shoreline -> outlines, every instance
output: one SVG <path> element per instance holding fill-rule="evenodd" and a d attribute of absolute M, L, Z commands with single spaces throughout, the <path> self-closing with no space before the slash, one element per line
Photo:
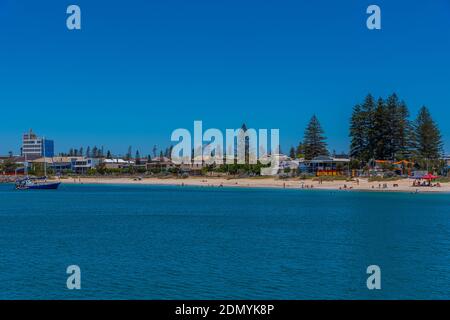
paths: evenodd
<path fill-rule="evenodd" d="M 171 178 L 144 178 L 141 180 L 134 180 L 134 178 L 106 178 L 81 177 L 77 178 L 60 179 L 63 184 L 92 184 L 139 185 L 172 186 L 190 186 L 213 187 L 262 188 L 270 188 L 300 190 L 318 190 L 341 191 L 361 191 L 384 192 L 432 193 L 450 193 L 450 183 L 441 183 L 441 187 L 424 187 L 412 186 L 412 179 L 402 179 L 394 181 L 379 181 L 370 182 L 366 179 L 359 179 L 359 184 L 355 181 L 336 180 L 332 181 L 323 181 L 320 184 L 319 181 L 292 179 L 281 180 L 273 178 L 229 178 L 207 177 Z"/>

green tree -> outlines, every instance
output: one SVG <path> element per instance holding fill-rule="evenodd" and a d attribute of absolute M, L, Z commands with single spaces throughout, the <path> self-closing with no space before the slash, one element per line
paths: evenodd
<path fill-rule="evenodd" d="M 305 148 L 303 142 L 300 142 L 296 149 L 296 156 L 299 158 L 304 158 L 305 156 Z"/>
<path fill-rule="evenodd" d="M 395 132 L 394 138 L 395 152 L 395 156 L 396 160 L 400 160 L 407 159 L 411 158 L 412 154 L 413 142 L 414 139 L 412 125 L 409 119 L 410 114 L 406 104 L 403 102 L 401 102 L 397 109 L 396 118 L 397 126 Z"/>
<path fill-rule="evenodd" d="M 132 146 L 130 146 L 129 145 L 128 150 L 126 154 L 125 158 L 127 161 L 131 160 L 132 156 Z"/>
<path fill-rule="evenodd" d="M 350 136 L 351 140 L 350 149 L 350 157 L 357 159 L 366 160 L 367 146 L 367 134 L 365 126 L 365 116 L 360 105 L 359 104 L 354 107 L 350 123 Z"/>
<path fill-rule="evenodd" d="M 373 127 L 372 125 L 373 133 L 372 137 L 373 141 L 373 146 L 374 148 L 371 153 L 375 159 L 384 160 L 390 159 L 390 155 L 392 154 L 392 132 L 390 129 L 390 113 L 382 98 L 378 98 L 377 105 L 374 111 L 373 120 Z"/>
<path fill-rule="evenodd" d="M 295 159 L 296 157 L 296 151 L 294 147 L 292 146 L 290 149 L 289 155 L 291 159 Z"/>
<path fill-rule="evenodd" d="M 350 136 L 351 140 L 350 149 L 350 153 L 351 157 L 360 161 L 366 163 L 375 156 L 376 141 L 375 116 L 376 107 L 374 97 L 369 93 L 362 104 L 358 104 L 353 108 L 353 112 L 350 123 Z"/>
<path fill-rule="evenodd" d="M 409 112 L 407 106 L 403 101 L 399 101 L 398 97 L 394 92 L 386 101 L 386 124 L 388 129 L 386 133 L 387 141 L 386 147 L 387 159 L 396 160 L 402 160 L 410 157 L 411 145 L 411 124 L 409 120 Z"/>
<path fill-rule="evenodd" d="M 400 101 L 394 92 L 385 102 L 381 97 L 376 102 L 371 94 L 367 95 L 363 103 L 359 104 L 354 107 L 350 123 L 350 136 L 351 140 L 350 149 L 350 154 L 353 159 L 359 160 L 362 164 L 366 164 L 372 159 L 380 159 L 387 160 L 404 159 L 409 157 L 411 148 L 411 124 L 408 118 L 409 112 L 405 103 Z"/>
<path fill-rule="evenodd" d="M 326 138 L 324 135 L 324 131 L 321 126 L 315 114 L 311 119 L 305 131 L 304 136 L 304 142 L 303 140 L 305 151 L 305 159 L 311 160 L 315 157 L 319 156 L 328 155 L 329 153 L 327 149 Z"/>
<path fill-rule="evenodd" d="M 376 137 L 376 130 L 374 125 L 375 123 L 375 101 L 372 95 L 369 94 L 362 105 L 362 109 L 364 120 L 364 124 L 363 124 L 365 132 L 366 138 L 366 147 L 364 151 L 363 158 L 366 162 L 375 157 Z"/>
<path fill-rule="evenodd" d="M 136 165 L 140 165 L 141 163 L 141 159 L 140 154 L 138 150 L 136 150 L 135 159 L 135 161 Z"/>
<path fill-rule="evenodd" d="M 0 163 L 0 173 L 11 173 L 15 172 L 16 168 L 20 167 L 19 166 L 19 165 L 15 163 L 14 159 L 11 156 L 3 161 L 3 163 Z"/>
<path fill-rule="evenodd" d="M 430 112 L 424 105 L 420 110 L 414 124 L 414 140 L 416 155 L 421 158 L 425 159 L 436 160 L 440 158 L 442 154 L 443 149 L 443 145 L 442 138 L 440 131 L 437 125 L 432 118 Z"/>

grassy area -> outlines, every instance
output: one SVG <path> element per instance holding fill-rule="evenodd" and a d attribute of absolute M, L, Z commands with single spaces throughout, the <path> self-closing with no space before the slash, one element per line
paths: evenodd
<path fill-rule="evenodd" d="M 435 182 L 444 183 L 450 183 L 450 177 L 441 177 L 437 179 L 436 178 Z"/>
<path fill-rule="evenodd" d="M 320 177 L 315 177 L 314 176 L 313 181 L 321 181 L 319 180 L 326 181 L 353 181 L 354 179 L 350 177 L 344 176 L 322 176 Z"/>
<path fill-rule="evenodd" d="M 371 177 L 367 180 L 370 182 L 382 182 L 397 181 L 402 179 L 402 178 L 398 176 L 390 177 L 386 177 L 374 176 L 376 177 Z"/>

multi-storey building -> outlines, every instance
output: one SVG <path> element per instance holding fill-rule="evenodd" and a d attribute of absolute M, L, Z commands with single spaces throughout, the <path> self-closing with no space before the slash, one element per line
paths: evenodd
<path fill-rule="evenodd" d="M 54 144 L 53 140 L 49 140 L 44 138 L 38 137 L 31 129 L 29 132 L 24 134 L 22 138 L 22 155 L 28 158 L 45 157 L 54 157 Z"/>

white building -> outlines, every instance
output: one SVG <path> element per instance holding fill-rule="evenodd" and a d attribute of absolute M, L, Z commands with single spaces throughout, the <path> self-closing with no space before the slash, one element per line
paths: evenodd
<path fill-rule="evenodd" d="M 30 159 L 40 157 L 54 157 L 54 141 L 38 137 L 30 128 L 30 131 L 22 136 L 22 155 Z"/>
<path fill-rule="evenodd" d="M 287 168 L 290 171 L 296 171 L 303 159 L 294 159 L 294 160 L 287 156 L 282 154 L 276 154 L 268 157 L 271 163 L 271 167 L 261 168 L 261 172 L 260 172 L 262 176 L 275 176 L 284 173 Z"/>
<path fill-rule="evenodd" d="M 105 159 L 101 162 L 104 164 L 107 169 L 118 169 L 127 168 L 134 165 L 134 162 L 130 160 L 130 161 L 125 160 L 123 159 L 117 158 L 115 159 Z"/>
<path fill-rule="evenodd" d="M 48 168 L 52 168 L 56 173 L 62 173 L 66 171 L 70 171 L 74 173 L 81 174 L 87 174 L 88 170 L 96 168 L 100 162 L 100 159 L 89 158 L 81 156 L 75 157 L 63 157 L 60 156 L 56 157 L 46 157 L 40 158 L 30 161 L 30 163 L 37 164 L 46 164 Z"/>

